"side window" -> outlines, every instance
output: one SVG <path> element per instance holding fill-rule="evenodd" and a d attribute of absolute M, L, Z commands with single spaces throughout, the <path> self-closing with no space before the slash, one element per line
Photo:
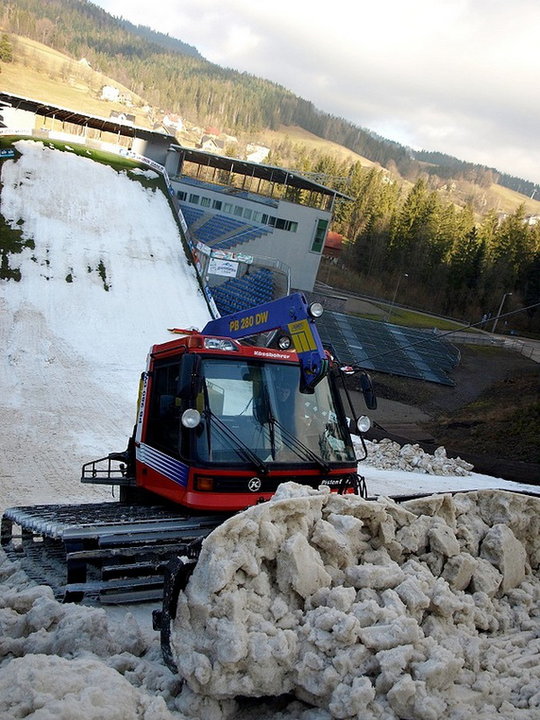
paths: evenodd
<path fill-rule="evenodd" d="M 328 220 L 318 219 L 317 225 L 314 239 L 310 251 L 320 253 L 323 247 L 326 236 L 328 225 Z"/>
<path fill-rule="evenodd" d="M 152 391 L 146 440 L 148 444 L 171 455 L 178 456 L 180 448 L 180 419 L 181 411 L 180 400 L 176 396 L 178 380 L 180 371 L 180 363 L 176 361 L 161 364 L 155 367 L 153 372 Z"/>

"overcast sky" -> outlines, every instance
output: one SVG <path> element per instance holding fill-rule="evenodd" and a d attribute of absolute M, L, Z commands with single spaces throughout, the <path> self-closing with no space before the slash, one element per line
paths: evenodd
<path fill-rule="evenodd" d="M 143 0 L 92 0 L 112 14 L 172 35 L 194 46 L 209 61 L 276 81 L 321 109 L 416 149 L 438 150 L 540 183 L 540 0 L 336 0 L 326 3 L 309 0 L 161 0 L 156 4 Z"/>

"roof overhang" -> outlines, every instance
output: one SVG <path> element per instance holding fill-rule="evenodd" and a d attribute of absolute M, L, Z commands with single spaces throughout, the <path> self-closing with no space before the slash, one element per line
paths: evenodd
<path fill-rule="evenodd" d="M 143 137 L 158 137 L 170 142 L 174 142 L 176 137 L 130 123 L 126 123 L 113 119 L 90 115 L 66 108 L 42 102 L 37 100 L 2 92 L 0 92 L 0 105 L 8 105 L 13 108 L 32 112 L 41 117 L 46 117 L 94 129 L 119 135 Z"/>
<path fill-rule="evenodd" d="M 170 149 L 177 152 L 182 157 L 182 162 L 190 162 L 200 165 L 214 168 L 241 175 L 258 178 L 266 181 L 289 186 L 298 189 L 347 200 L 353 200 L 353 198 L 338 191 L 313 181 L 296 172 L 282 168 L 220 155 L 214 153 L 186 147 L 176 144 L 172 144 Z"/>

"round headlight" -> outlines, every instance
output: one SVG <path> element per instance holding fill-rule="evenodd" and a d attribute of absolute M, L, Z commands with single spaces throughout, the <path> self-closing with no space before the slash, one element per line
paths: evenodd
<path fill-rule="evenodd" d="M 358 432 L 364 433 L 368 431 L 370 429 L 371 425 L 371 421 L 369 417 L 365 416 L 360 416 L 357 420 L 356 426 L 357 425 Z"/>
<path fill-rule="evenodd" d="M 322 315 L 324 310 L 322 304 L 318 302 L 313 302 L 309 307 L 309 311 L 310 315 L 314 318 L 318 318 Z"/>
<path fill-rule="evenodd" d="M 198 410 L 194 409 L 188 409 L 184 411 L 181 417 L 181 422 L 184 427 L 192 429 L 198 426 L 201 420 L 201 416 Z"/>

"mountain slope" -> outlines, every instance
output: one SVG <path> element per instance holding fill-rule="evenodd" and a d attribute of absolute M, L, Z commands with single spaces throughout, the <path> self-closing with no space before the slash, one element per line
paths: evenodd
<path fill-rule="evenodd" d="M 412 178 L 428 163 L 441 178 L 474 176 L 478 182 L 489 184 L 494 176 L 500 175 L 502 183 L 530 196 L 536 186 L 530 182 L 500 174 L 496 169 L 465 162 L 441 153 L 416 153 L 400 144 L 382 137 L 345 119 L 320 111 L 309 101 L 272 82 L 210 63 L 198 55 L 195 48 L 143 27 L 138 27 L 112 16 L 86 0 L 49 0 L 45 4 L 38 0 L 20 0 L 8 8 L 0 18 L 5 29 L 42 41 L 74 58 L 86 57 L 97 67 L 138 94 L 146 95 L 152 104 L 186 116 L 201 124 L 216 125 L 230 132 L 254 131 L 286 125 L 297 125 L 314 134 L 341 145 L 385 167 L 395 166 L 403 177 Z"/>
<path fill-rule="evenodd" d="M 27 248 L 9 257 L 10 268 L 20 272 L 20 281 L 0 280 L 0 341 L 5 351 L 0 362 L 0 416 L 3 420 L 3 452 L 0 462 L 0 505 L 58 500 L 58 489 L 68 476 L 73 477 L 72 494 L 66 501 L 84 494 L 76 476 L 81 463 L 125 447 L 134 422 L 138 383 L 149 346 L 168 338 L 167 327 L 206 324 L 209 314 L 192 268 L 186 263 L 179 232 L 162 191 L 145 188 L 134 173 L 118 173 L 110 167 L 30 141 L 20 141 L 15 145 L 22 154 L 18 160 L 3 162 L 0 212 L 11 227 L 20 229 Z"/>

